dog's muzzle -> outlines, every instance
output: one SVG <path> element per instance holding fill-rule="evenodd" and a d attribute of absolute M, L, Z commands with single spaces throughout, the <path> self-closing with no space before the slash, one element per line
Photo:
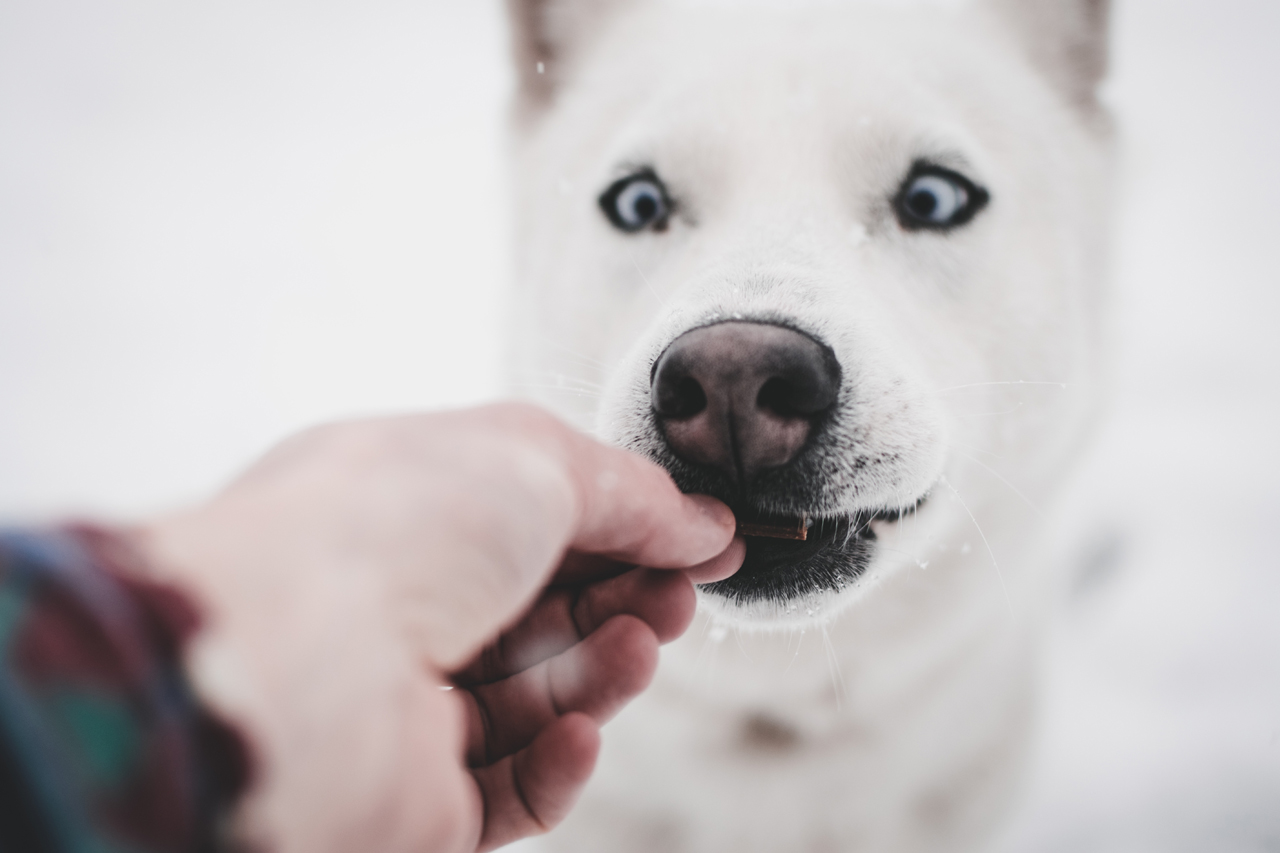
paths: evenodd
<path fill-rule="evenodd" d="M 744 602 L 764 599 L 784 601 L 815 591 L 842 589 L 866 568 L 871 551 L 869 522 L 873 516 L 834 520 L 813 519 L 802 516 L 760 518 L 760 511 L 772 506 L 805 504 L 804 495 L 814 493 L 812 464 L 805 465 L 804 455 L 830 421 L 840 393 L 842 370 L 833 350 L 812 337 L 789 327 L 767 322 L 729 321 L 694 329 L 678 337 L 656 361 L 650 380 L 653 414 L 676 464 L 669 466 L 683 488 L 708 491 L 727 501 L 735 511 L 748 544 L 746 561 L 737 575 L 704 588 L 709 592 Z M 772 536 L 769 529 L 800 531 L 803 535 Z"/>

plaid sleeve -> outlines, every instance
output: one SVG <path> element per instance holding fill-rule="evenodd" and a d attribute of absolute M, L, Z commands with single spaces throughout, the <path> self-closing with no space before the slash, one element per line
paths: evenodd
<path fill-rule="evenodd" d="M 141 580 L 129 567 L 136 557 L 107 531 L 81 527 L 50 531 L 0 531 L 0 851 L 19 853 L 204 853 L 227 849 L 219 843 L 219 821 L 248 782 L 248 752 L 236 733 L 210 716 L 195 700 L 180 663 L 181 644 L 197 627 L 197 614 L 188 601 L 174 591 Z"/>

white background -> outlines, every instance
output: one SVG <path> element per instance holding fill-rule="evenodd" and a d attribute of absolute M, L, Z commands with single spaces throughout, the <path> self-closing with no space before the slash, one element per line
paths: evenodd
<path fill-rule="evenodd" d="M 498 0 L 295 0 L 164 3 L 157 0 L 3 0 L 0 4 L 0 517 L 13 522 L 74 513 L 127 517 L 189 500 L 213 488 L 282 434 L 320 418 L 477 402 L 499 393 L 501 289 L 507 277 L 503 107 L 509 83 Z M 1115 403 L 1074 494 L 1083 548 L 1077 585 L 1059 620 L 1038 769 L 1005 850 L 1106 853 L 1280 851 L 1280 449 L 1280 4 L 1270 0 L 1117 0 L 1114 75 L 1107 93 L 1120 118 L 1123 171 L 1117 262 Z"/>

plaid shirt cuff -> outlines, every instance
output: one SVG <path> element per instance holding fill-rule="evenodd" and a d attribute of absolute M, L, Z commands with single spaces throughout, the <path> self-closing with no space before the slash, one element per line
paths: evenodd
<path fill-rule="evenodd" d="M 182 645 L 198 627 L 198 614 L 190 602 L 174 590 L 140 579 L 138 557 L 118 538 L 103 529 L 81 526 L 48 531 L 0 531 L 0 850 L 27 853 L 209 853 L 229 848 L 219 840 L 227 812 L 249 783 L 249 755 L 242 737 L 198 705 L 182 667 Z"/>

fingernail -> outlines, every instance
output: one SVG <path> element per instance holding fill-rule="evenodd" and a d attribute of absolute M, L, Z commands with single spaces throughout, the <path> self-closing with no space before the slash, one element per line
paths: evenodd
<path fill-rule="evenodd" d="M 732 511 L 722 502 L 708 495 L 693 494 L 684 496 L 687 502 L 691 502 L 700 514 L 706 517 L 719 527 L 736 528 L 736 522 Z"/>

